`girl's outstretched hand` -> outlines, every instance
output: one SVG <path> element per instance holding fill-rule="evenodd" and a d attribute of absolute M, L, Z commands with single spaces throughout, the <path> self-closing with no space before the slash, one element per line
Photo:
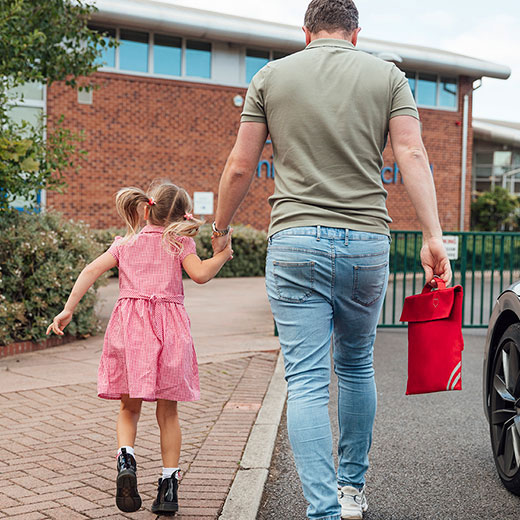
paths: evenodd
<path fill-rule="evenodd" d="M 52 324 L 50 324 L 45 334 L 50 335 L 51 331 L 58 335 L 64 335 L 63 329 L 69 324 L 72 318 L 73 313 L 70 311 L 64 310 L 54 318 Z"/>

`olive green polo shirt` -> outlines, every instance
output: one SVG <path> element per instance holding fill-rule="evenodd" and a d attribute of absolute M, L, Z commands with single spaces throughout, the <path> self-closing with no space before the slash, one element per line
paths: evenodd
<path fill-rule="evenodd" d="M 349 41 L 336 39 L 319 39 L 313 41 L 302 51 L 269 63 L 255 75 L 249 87 L 241 120 L 243 122 L 261 122 L 267 124 L 273 145 L 275 177 L 274 194 L 268 199 L 272 207 L 269 235 L 290 227 L 319 225 L 388 234 L 390 218 L 386 208 L 387 193 L 383 186 L 380 172 L 383 165 L 382 153 L 387 140 L 389 120 L 397 115 L 408 115 L 418 118 L 417 108 L 405 76 L 395 65 L 358 50 Z"/>

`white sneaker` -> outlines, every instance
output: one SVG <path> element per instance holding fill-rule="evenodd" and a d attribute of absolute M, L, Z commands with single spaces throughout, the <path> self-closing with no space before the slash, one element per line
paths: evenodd
<path fill-rule="evenodd" d="M 363 516 L 363 512 L 367 511 L 368 507 L 364 487 L 361 491 L 351 486 L 342 486 L 338 491 L 338 499 L 341 506 L 341 518 L 351 520 L 362 520 Z"/>

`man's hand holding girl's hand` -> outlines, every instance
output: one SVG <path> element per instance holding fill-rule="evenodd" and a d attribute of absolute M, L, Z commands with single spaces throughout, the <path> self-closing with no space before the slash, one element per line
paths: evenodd
<path fill-rule="evenodd" d="M 216 254 L 224 250 L 229 244 L 233 230 L 232 227 L 229 232 L 226 235 L 218 237 L 212 236 L 211 238 L 212 246 L 214 254 Z"/>
<path fill-rule="evenodd" d="M 214 252 L 214 256 L 217 254 L 226 252 L 228 255 L 228 260 L 231 260 L 233 257 L 232 243 L 231 238 L 233 230 L 232 227 L 227 235 L 220 237 L 211 237 L 213 250 Z"/>
<path fill-rule="evenodd" d="M 69 324 L 72 318 L 73 313 L 70 311 L 64 310 L 54 318 L 52 324 L 50 324 L 45 334 L 50 335 L 51 331 L 58 335 L 64 335 L 63 329 Z"/>

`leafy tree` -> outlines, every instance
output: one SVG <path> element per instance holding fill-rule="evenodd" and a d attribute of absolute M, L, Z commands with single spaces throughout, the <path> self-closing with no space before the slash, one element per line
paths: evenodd
<path fill-rule="evenodd" d="M 493 191 L 484 192 L 479 194 L 476 200 L 472 203 L 471 210 L 473 229 L 480 231 L 498 231 L 506 229 L 514 229 L 518 223 L 518 213 L 520 209 L 520 202 L 518 197 L 510 193 L 507 189 L 496 186 Z"/>
<path fill-rule="evenodd" d="M 60 190 L 64 187 L 63 170 L 75 166 L 76 146 L 81 137 L 63 127 L 63 117 L 49 130 L 44 119 L 37 126 L 28 123 L 16 124 L 9 116 L 10 107 L 18 96 L 12 90 L 28 82 L 39 82 L 48 86 L 54 82 L 63 80 L 73 88 L 93 88 L 92 84 L 85 79 L 80 83 L 77 78 L 90 76 L 100 65 L 96 61 L 102 54 L 103 47 L 114 46 L 114 42 L 89 29 L 87 23 L 96 8 L 81 0 L 0 0 L 0 211 L 5 210 L 16 196 L 24 196 L 33 206 L 36 201 L 36 190 L 44 189 Z"/>

